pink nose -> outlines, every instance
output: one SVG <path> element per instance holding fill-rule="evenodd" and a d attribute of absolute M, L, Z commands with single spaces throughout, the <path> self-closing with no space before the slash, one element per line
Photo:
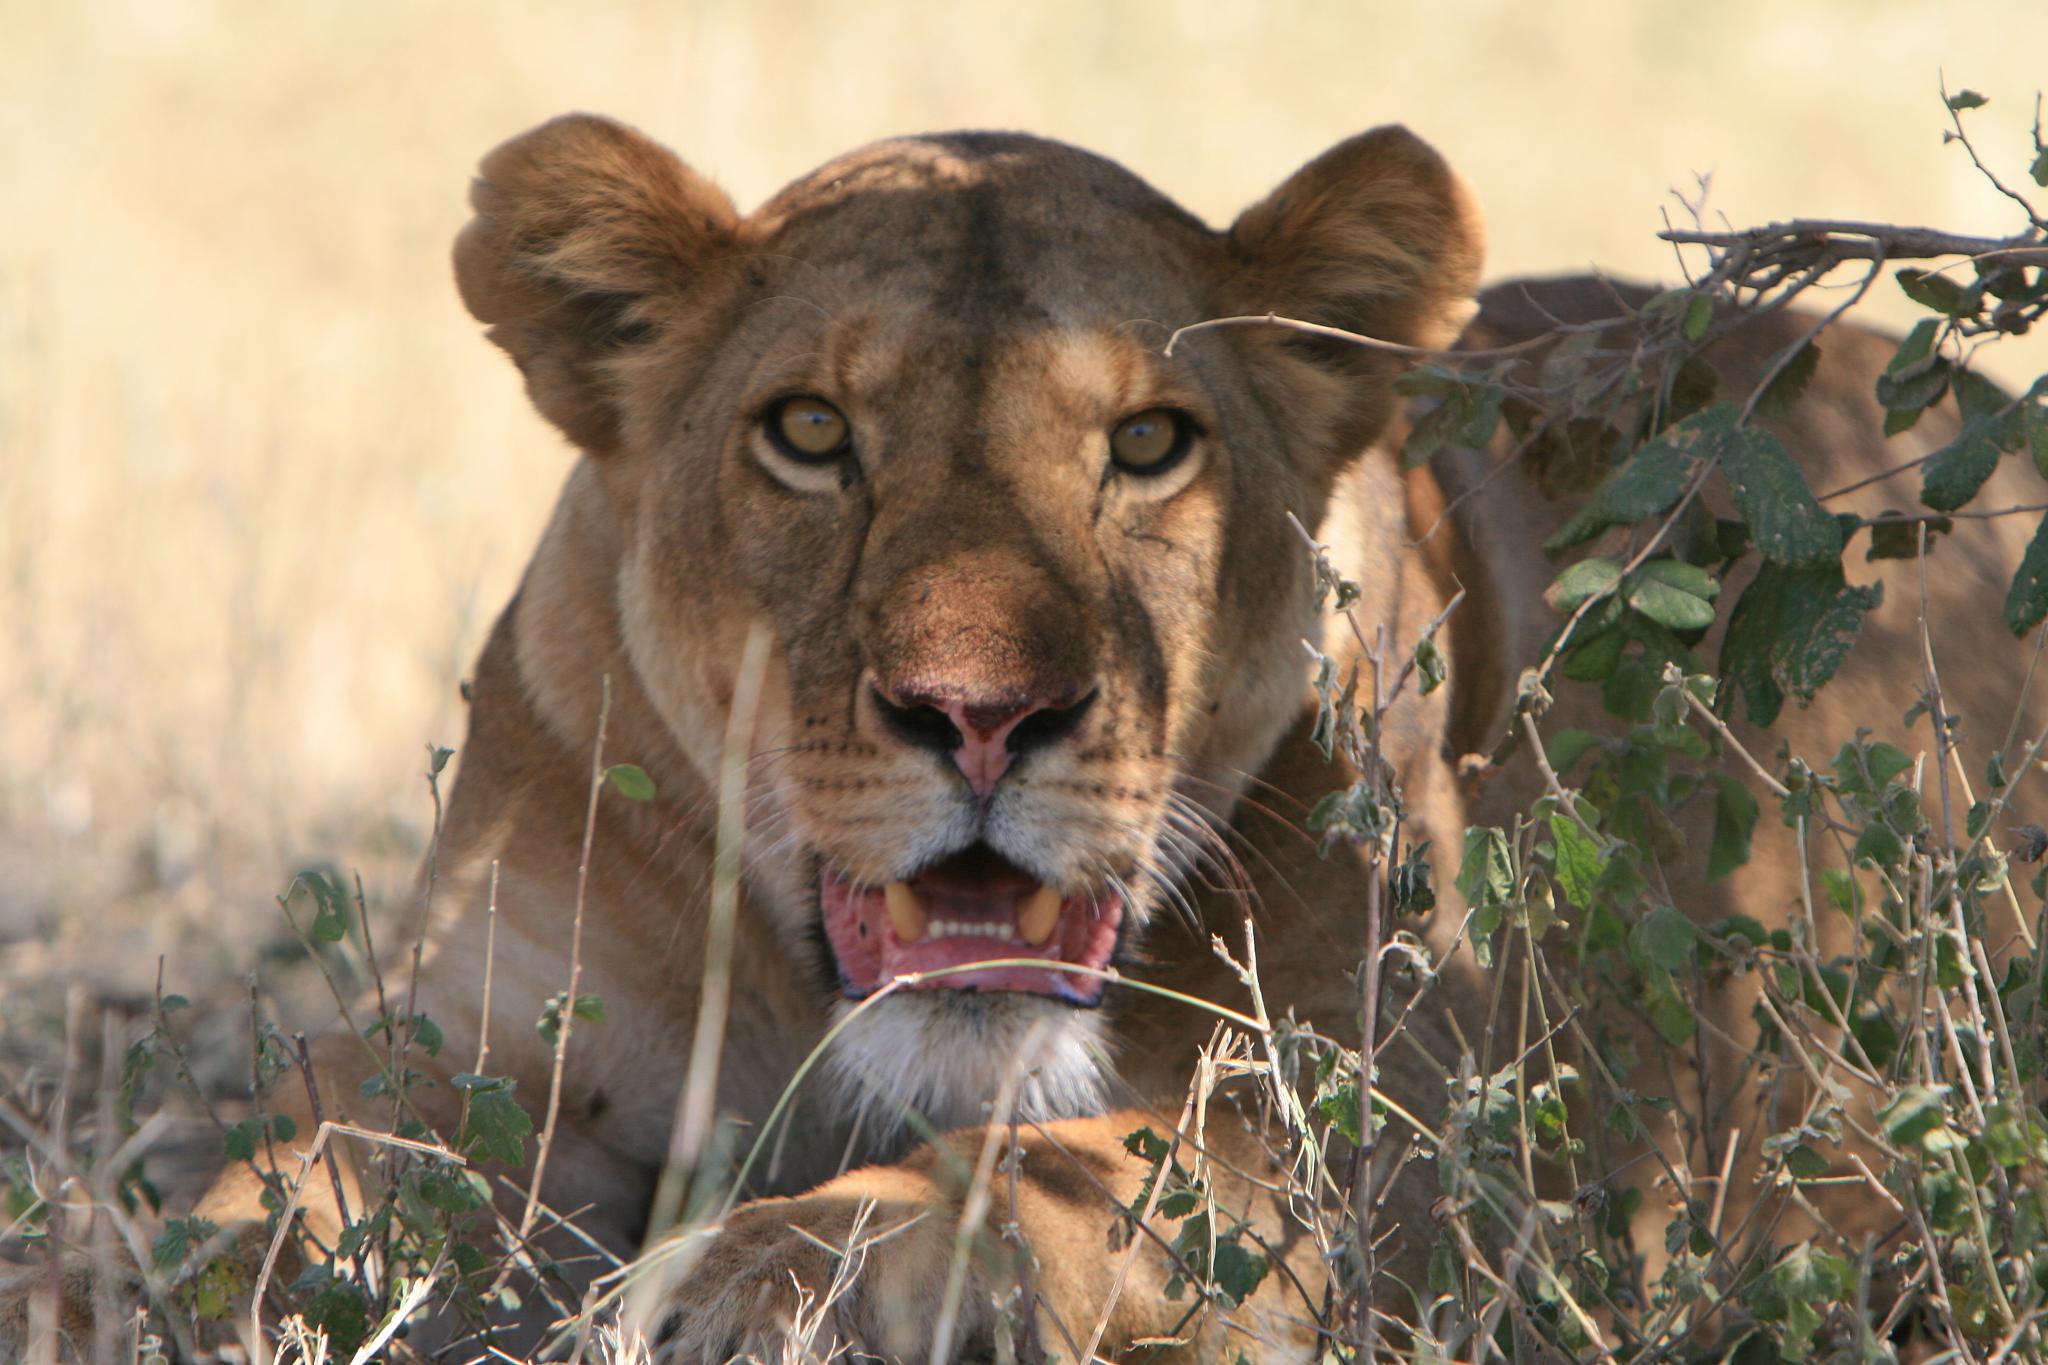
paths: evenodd
<path fill-rule="evenodd" d="M 1015 757 L 1008 742 L 1017 725 L 1028 716 L 1047 707 L 1045 702 L 1026 702 L 1016 707 L 985 707 L 954 700 L 936 700 L 930 704 L 949 719 L 962 738 L 952 757 L 976 794 L 986 800 Z"/>

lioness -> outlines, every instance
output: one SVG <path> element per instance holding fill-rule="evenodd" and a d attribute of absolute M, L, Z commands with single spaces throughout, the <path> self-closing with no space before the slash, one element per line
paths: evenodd
<path fill-rule="evenodd" d="M 555 1055 L 533 1022 L 569 982 L 572 935 L 604 1022 L 573 1021 L 543 1197 L 617 1252 L 635 1249 L 665 1160 L 700 1018 L 723 776 L 744 772 L 744 871 L 730 945 L 715 1111 L 752 1135 L 830 1029 L 880 992 L 829 1044 L 735 1213 L 688 1251 L 654 1328 L 661 1361 L 774 1357 L 804 1292 L 823 1296 L 838 1267 L 832 1250 L 874 1237 L 830 1310 L 828 1335 L 884 1356 L 924 1356 L 946 1303 L 954 1351 L 986 1345 L 1005 1309 L 1050 1352 L 1073 1359 L 1107 1310 L 1103 1354 L 1177 1330 L 1196 1354 L 1307 1355 L 1322 1259 L 1272 1201 L 1255 1114 L 1218 1105 L 1205 1116 L 1213 1179 L 1291 1273 L 1268 1275 L 1231 1335 L 1168 1293 L 1169 1261 L 1141 1239 L 1129 1276 L 1112 1224 L 1148 1169 L 1125 1148 L 1134 1129 L 1173 1130 L 1211 1016 L 1115 982 L 1122 975 L 1240 1007 L 1246 992 L 1210 936 L 1244 959 L 1249 910 L 1266 1006 L 1347 1034 L 1358 1012 L 1364 893 L 1357 864 L 1319 855 L 1298 814 L 1350 776 L 1313 747 L 1302 638 L 1323 638 L 1310 557 L 1287 514 L 1313 529 L 1364 593 L 1355 614 L 1404 648 L 1464 589 L 1448 627 L 1449 687 L 1402 693 L 1383 736 L 1416 838 L 1453 851 L 1468 820 L 1525 807 L 1540 788 L 1526 748 L 1471 802 L 1454 765 L 1502 738 L 1517 676 L 1552 628 L 1539 543 L 1555 512 L 1525 475 L 1469 450 L 1409 472 L 1384 448 L 1399 357 L 1272 328 L 1205 331 L 1161 353 L 1174 328 L 1219 315 L 1277 312 L 1420 348 L 1448 343 L 1470 311 L 1482 253 L 1478 214 L 1443 160 L 1399 127 L 1343 141 L 1217 233 L 1101 157 L 1024 135 L 958 134 L 883 142 L 825 165 L 743 219 L 720 191 L 632 129 L 574 115 L 526 133 L 486 157 L 454 259 L 462 298 L 519 367 L 535 405 L 581 452 L 527 574 L 476 665 L 470 728 L 437 857 L 434 931 L 417 1002 L 446 1036 L 418 1102 L 445 1129 L 476 1046 L 487 969 L 491 1073 L 513 1075 L 530 1110 L 548 1093 Z M 1884 344 L 1845 330 L 1813 383 L 1840 402 L 1794 421 L 1817 488 L 1885 458 L 1866 387 Z M 1867 659 L 1794 732 L 1830 736 L 1896 717 L 1912 617 L 1892 615 Z M 1537 336 L 1554 316 L 1610 316 L 1607 286 L 1586 282 L 1499 293 L 1475 329 L 1488 345 Z M 1383 1263 L 1417 1283 L 1434 1181 L 1409 1173 L 1382 1212 Z M 1701 915 L 1784 904 L 1791 849 L 1760 834 L 1756 866 L 1685 905 Z M 330 1117 L 361 1110 L 362 1046 L 342 1037 L 318 1053 Z M 1422 1115 L 1441 1105 L 1445 1076 L 1390 1049 L 1380 1085 Z M 1009 1150 L 1011 1114 L 1023 1159 L 974 1210 L 985 1244 L 957 1256 L 974 1168 Z M 657 791 L 645 804 L 605 787 L 585 830 L 600 723 L 603 761 L 639 764 Z M 1795 333 L 1782 318 L 1740 333 L 1719 358 L 1740 379 Z M 2017 681 L 1987 671 L 1954 681 L 1971 713 L 2010 715 Z M 236 1173 L 201 1209 L 218 1220 L 257 1213 L 255 1179 Z M 305 1214 L 326 1237 L 336 1229 L 328 1181 L 309 1182 Z M 1406 1021 L 1443 1057 L 1457 1048 L 1436 1007 Z"/>

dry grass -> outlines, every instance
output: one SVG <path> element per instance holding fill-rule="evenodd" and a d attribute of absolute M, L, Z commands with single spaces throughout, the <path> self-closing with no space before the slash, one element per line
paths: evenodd
<path fill-rule="evenodd" d="M 1987 160 L 2014 165 L 2048 14 L 2032 0 L 1969 7 L 1835 0 L 1788 8 L 1758 0 L 1707 7 L 1478 3 L 1457 6 L 1040 3 L 1036 5 L 624 4 L 597 14 L 529 4 L 274 6 L 182 0 L 66 5 L 0 0 L 0 678 L 0 1035 L 48 996 L 26 988 L 65 978 L 113 999 L 145 1000 L 161 953 L 176 989 L 227 989 L 281 933 L 270 898 L 302 860 L 363 867 L 373 906 L 399 900 L 425 837 L 421 744 L 461 740 L 456 684 L 526 556 L 567 460 L 456 302 L 444 262 L 476 156 L 500 138 L 567 107 L 613 111 L 670 141 L 749 204 L 829 154 L 870 137 L 937 126 L 1010 125 L 1063 136 L 1118 157 L 1217 222 L 1330 142 L 1378 120 L 1407 120 L 1464 167 L 1490 211 L 1495 273 L 1603 266 L 1634 273 L 1669 272 L 1653 234 L 1666 188 L 1713 167 L 1717 205 L 1738 223 L 1820 212 L 1996 231 L 2006 220 L 1964 162 L 1937 146 L 1936 68 L 1996 99 L 1979 121 Z"/>

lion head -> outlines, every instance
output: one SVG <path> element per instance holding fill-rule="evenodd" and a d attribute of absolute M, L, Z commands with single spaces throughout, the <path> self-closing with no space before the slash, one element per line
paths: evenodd
<path fill-rule="evenodd" d="M 1435 153 L 1402 128 L 1381 128 L 1339 144 L 1217 233 L 1108 160 L 1033 136 L 969 133 L 885 141 L 826 164 L 747 217 L 669 152 L 615 122 L 570 115 L 503 145 L 485 160 L 454 260 L 465 302 L 518 364 L 535 405 L 577 445 L 607 524 L 603 599 L 635 678 L 679 750 L 707 781 L 719 770 L 744 642 L 757 622 L 772 640 L 753 737 L 747 914 L 771 916 L 792 952 L 815 954 L 820 987 L 852 1003 L 909 974 L 839 1049 L 848 1073 L 892 1100 L 945 1112 L 948 1097 L 983 1096 L 1028 1032 L 1045 1053 L 1043 1109 L 1088 1105 L 1106 968 L 1136 953 L 1209 833 L 1300 713 L 1315 584 L 1288 512 L 1311 527 L 1389 414 L 1395 357 L 1269 327 L 1204 332 L 1163 353 L 1175 328 L 1219 315 L 1277 313 L 1415 346 L 1447 340 L 1477 279 L 1480 229 L 1460 185 Z"/>

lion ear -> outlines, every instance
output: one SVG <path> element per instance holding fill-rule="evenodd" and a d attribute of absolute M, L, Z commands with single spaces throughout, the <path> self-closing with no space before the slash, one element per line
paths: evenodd
<path fill-rule="evenodd" d="M 1471 314 L 1483 251 L 1483 227 L 1467 187 L 1435 150 L 1404 128 L 1389 125 L 1352 137 L 1314 159 L 1236 220 L 1228 235 L 1234 269 L 1223 302 L 1233 313 L 1279 315 L 1411 346 L 1447 346 Z M 1410 362 L 1365 348 L 1276 329 L 1258 329 L 1258 343 L 1303 363 L 1294 377 L 1302 403 L 1325 417 L 1346 456 L 1377 435 L 1391 408 L 1390 379 Z"/>
<path fill-rule="evenodd" d="M 617 443 L 620 421 L 611 398 L 607 362 L 654 327 L 650 298 L 683 290 L 732 238 L 738 219 L 729 197 L 658 144 L 618 122 L 574 113 L 553 120 L 501 145 L 485 157 L 469 195 L 475 215 L 455 240 L 456 283 L 469 310 L 518 364 L 536 407 L 581 448 L 602 452 Z"/>

